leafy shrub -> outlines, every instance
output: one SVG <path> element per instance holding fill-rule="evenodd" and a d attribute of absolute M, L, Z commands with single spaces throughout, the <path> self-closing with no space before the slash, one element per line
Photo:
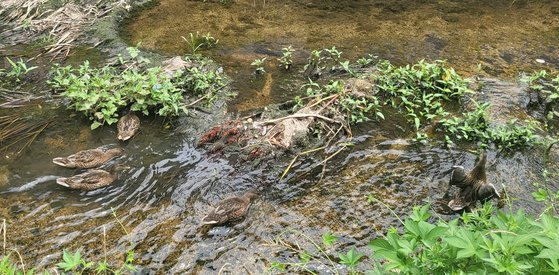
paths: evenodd
<path fill-rule="evenodd" d="M 193 95 L 197 95 L 211 101 L 222 83 L 222 79 L 218 72 L 207 69 L 194 67 L 188 69 L 184 72 L 179 70 L 173 76 L 169 76 L 159 67 L 143 69 L 135 64 L 145 64 L 150 62 L 139 57 L 137 52 L 132 49 L 128 49 L 132 58 L 132 64 L 127 64 L 121 60 L 126 69 L 109 66 L 98 68 L 92 68 L 87 61 L 77 68 L 70 66 L 61 67 L 57 65 L 53 71 L 52 79 L 48 81 L 52 88 L 62 92 L 61 96 L 70 101 L 68 108 L 84 113 L 94 123 L 90 126 L 94 129 L 106 123 L 110 125 L 118 121 L 119 110 L 129 107 L 131 111 L 137 111 L 147 115 L 153 112 L 161 116 L 175 116 L 188 111 L 183 94 L 187 90 Z"/>
<path fill-rule="evenodd" d="M 533 121 L 527 121 L 521 125 L 514 119 L 510 121 L 506 124 L 495 127 L 489 127 L 489 121 L 486 116 L 486 110 L 490 107 L 489 103 L 478 104 L 474 102 L 477 107 L 472 111 L 463 113 L 461 117 L 457 116 L 449 116 L 442 119 L 439 122 L 444 132 L 446 143 L 453 143 L 454 140 L 461 141 L 479 142 L 481 148 L 486 148 L 489 144 L 493 143 L 499 148 L 511 150 L 526 148 L 538 143 L 538 136 L 536 135 L 537 123 Z"/>
<path fill-rule="evenodd" d="M 364 254 L 358 252 L 353 248 L 346 253 L 338 253 L 338 263 L 346 267 L 353 274 L 357 268 L 369 269 L 366 274 L 493 274 L 501 273 L 514 274 L 557 274 L 559 270 L 559 218 L 544 212 L 537 220 L 520 210 L 514 213 L 495 210 L 490 204 L 485 204 L 483 207 L 448 222 L 440 219 L 433 222 L 429 211 L 429 205 L 414 208 L 410 216 L 402 221 L 403 233 L 394 228 L 383 237 L 370 241 L 371 255 L 367 258 L 380 260 L 366 266 L 362 260 Z M 282 262 L 272 262 L 270 268 L 277 271 L 288 272 L 295 270 L 302 270 L 315 274 L 312 268 L 325 267 L 335 274 L 340 274 L 332 251 L 328 250 L 323 236 L 323 246 L 319 245 L 303 234 L 298 232 L 302 240 L 309 239 L 315 248 L 311 251 L 302 249 L 299 245 L 294 248 L 280 238 L 275 242 L 298 255 L 299 261 L 286 263 Z"/>
<path fill-rule="evenodd" d="M 448 143 L 452 143 L 452 140 L 469 141 L 481 141 L 484 145 L 491 139 L 491 135 L 488 131 L 489 128 L 488 121 L 486 117 L 486 110 L 490 107 L 490 103 L 478 104 L 476 102 L 476 109 L 470 112 L 463 113 L 461 118 L 457 116 L 451 117 L 447 117 L 440 120 L 440 124 L 443 128 L 445 132 L 445 138 Z"/>
<path fill-rule="evenodd" d="M 531 90 L 538 93 L 545 99 L 546 110 L 546 117 L 550 120 L 556 117 L 559 117 L 559 78 L 559 74 L 553 75 L 544 70 L 543 70 L 527 76 L 522 80 L 529 84 L 530 91 Z"/>
<path fill-rule="evenodd" d="M 444 108 L 443 103 L 446 101 L 459 100 L 464 94 L 473 92 L 467 86 L 467 81 L 461 77 L 451 68 L 447 67 L 443 61 L 437 61 L 434 63 L 428 63 L 422 60 L 418 63 L 411 66 L 396 67 L 387 61 L 382 61 L 377 65 L 379 72 L 376 80 L 376 84 L 382 94 L 388 98 L 389 104 L 406 114 L 408 120 L 414 123 L 416 129 L 419 129 L 422 123 L 429 122 L 438 117 L 447 115 L 448 113 Z"/>
<path fill-rule="evenodd" d="M 497 211 L 487 203 L 483 208 L 470 213 L 464 213 L 461 218 L 446 222 L 440 220 L 435 224 L 426 222 L 430 215 L 427 211 L 428 205 L 415 208 L 412 215 L 404 221 L 404 231 L 401 235 L 394 230 L 388 233 L 386 237 L 372 241 L 370 245 L 374 252 L 373 257 L 385 260 L 384 271 L 399 270 L 404 273 L 420 274 L 461 273 L 497 273 L 522 274 L 526 273 L 537 274 L 559 272 L 559 254 L 557 250 L 559 234 L 559 218 L 545 213 L 537 220 L 524 214 L 521 210 L 515 213 L 508 213 Z"/>

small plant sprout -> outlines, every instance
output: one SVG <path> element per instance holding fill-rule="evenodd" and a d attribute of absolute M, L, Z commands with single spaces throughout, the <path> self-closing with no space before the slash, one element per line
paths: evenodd
<path fill-rule="evenodd" d="M 327 53 L 328 57 L 329 58 L 335 62 L 333 63 L 338 63 L 341 57 L 342 52 L 338 50 L 337 50 L 335 46 L 334 46 L 330 49 L 325 49 L 323 50 Z"/>
<path fill-rule="evenodd" d="M 368 55 L 357 60 L 357 64 L 361 66 L 361 67 L 365 67 L 369 65 L 374 62 L 374 60 L 378 59 L 378 57 L 370 54 L 368 54 Z"/>
<path fill-rule="evenodd" d="M 282 49 L 282 57 L 277 60 L 280 61 L 282 67 L 284 67 L 287 71 L 292 65 L 293 61 L 292 61 L 294 50 L 291 45 L 287 47 Z"/>
<path fill-rule="evenodd" d="M 322 71 L 321 62 L 323 58 L 321 55 L 322 54 L 322 50 L 313 50 L 307 60 L 307 64 L 304 67 L 304 76 L 308 78 L 315 79 L 319 77 Z"/>
<path fill-rule="evenodd" d="M 192 55 L 195 55 L 198 50 L 201 49 L 209 49 L 215 47 L 219 42 L 219 40 L 215 38 L 209 33 L 208 33 L 204 35 L 200 35 L 199 32 L 194 33 L 189 33 L 189 37 L 187 39 L 183 36 L 180 37 L 185 41 L 187 45 L 190 49 Z"/>
<path fill-rule="evenodd" d="M 250 65 L 255 67 L 255 73 L 258 74 L 262 74 L 266 72 L 264 67 L 264 63 L 266 60 L 266 58 L 263 58 L 259 59 L 255 59 Z"/>
<path fill-rule="evenodd" d="M 342 61 L 344 62 L 339 62 L 339 63 L 342 68 L 342 70 L 348 73 L 353 76 L 354 75 L 354 71 L 350 68 L 350 61 Z"/>
<path fill-rule="evenodd" d="M 10 59 L 11 58 L 6 58 L 10 65 L 10 69 L 6 74 L 5 72 L 6 77 L 10 77 L 15 79 L 18 82 L 20 82 L 22 77 L 26 75 L 30 72 L 38 68 L 37 66 L 29 67 L 27 65 L 22 59 L 16 62 Z"/>

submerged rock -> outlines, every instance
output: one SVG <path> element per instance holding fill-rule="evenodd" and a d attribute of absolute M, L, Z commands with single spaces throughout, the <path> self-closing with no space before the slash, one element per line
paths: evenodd
<path fill-rule="evenodd" d="M 167 76 L 171 76 L 176 72 L 180 70 L 183 70 L 187 68 L 190 68 L 194 65 L 190 62 L 188 62 L 184 60 L 180 56 L 176 56 L 174 57 L 169 59 L 162 62 L 162 68 L 165 73 Z"/>

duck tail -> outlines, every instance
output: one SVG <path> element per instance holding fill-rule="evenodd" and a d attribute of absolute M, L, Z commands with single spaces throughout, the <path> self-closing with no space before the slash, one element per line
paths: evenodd
<path fill-rule="evenodd" d="M 69 187 L 67 188 L 71 187 L 66 183 L 67 178 L 61 177 L 62 178 L 57 178 L 56 181 L 56 183 L 65 187 Z"/>
<path fill-rule="evenodd" d="M 52 160 L 53 163 L 60 166 L 71 168 L 73 168 L 72 164 L 71 163 L 67 158 L 61 157 L 57 157 Z"/>
<path fill-rule="evenodd" d="M 486 165 L 487 160 L 487 156 L 484 152 L 482 153 L 481 154 L 479 159 L 476 163 L 475 166 L 471 172 L 471 174 L 474 178 L 481 179 L 486 179 L 485 167 Z"/>

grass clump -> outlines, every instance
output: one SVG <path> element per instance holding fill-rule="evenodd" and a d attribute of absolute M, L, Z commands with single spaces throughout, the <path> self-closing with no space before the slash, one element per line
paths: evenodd
<path fill-rule="evenodd" d="M 119 111 L 128 108 L 132 111 L 137 111 L 147 115 L 154 113 L 161 116 L 175 116 L 189 112 L 183 94 L 187 91 L 189 96 L 196 97 L 210 101 L 214 99 L 217 91 L 223 85 L 221 75 L 216 71 L 201 67 L 194 67 L 177 71 L 172 75 L 166 74 L 161 67 L 147 67 L 149 60 L 139 56 L 136 48 L 128 48 L 132 61 L 121 61 L 121 66 L 106 66 L 99 68 L 92 68 L 87 61 L 78 67 L 67 66 L 63 67 L 58 66 L 54 68 L 51 78 L 48 82 L 54 90 L 62 91 L 61 96 L 69 101 L 69 108 L 83 113 L 93 122 L 90 128 L 94 129 L 104 124 L 112 124 L 118 121 Z"/>

